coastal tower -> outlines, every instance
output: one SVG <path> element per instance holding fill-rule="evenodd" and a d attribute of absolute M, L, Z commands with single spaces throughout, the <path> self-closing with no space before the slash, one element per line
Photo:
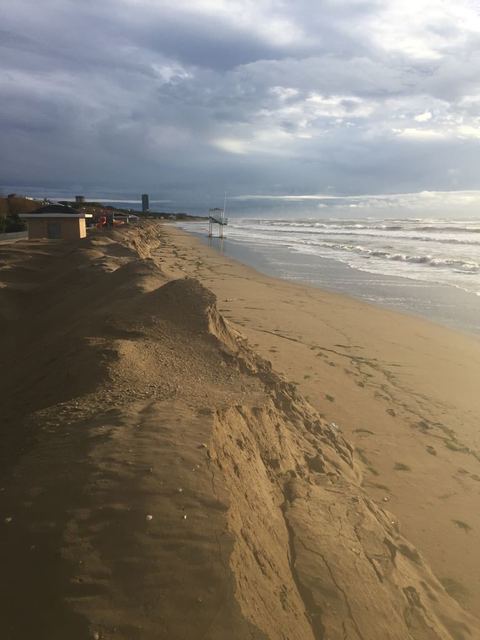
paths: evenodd
<path fill-rule="evenodd" d="M 141 198 L 142 200 L 142 212 L 144 213 L 148 213 L 149 211 L 149 195 L 147 194 L 142 194 Z"/>

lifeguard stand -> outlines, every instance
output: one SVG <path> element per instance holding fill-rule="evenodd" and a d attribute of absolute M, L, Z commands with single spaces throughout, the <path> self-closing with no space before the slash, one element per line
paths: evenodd
<path fill-rule="evenodd" d="M 213 237 L 213 233 L 214 225 L 218 225 L 218 237 L 224 239 L 224 228 L 228 223 L 228 218 L 225 217 L 225 208 L 222 209 L 218 208 L 209 209 L 209 222 L 208 237 Z"/>

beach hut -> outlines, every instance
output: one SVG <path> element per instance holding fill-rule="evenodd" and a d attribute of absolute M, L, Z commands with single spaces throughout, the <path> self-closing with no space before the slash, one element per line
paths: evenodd
<path fill-rule="evenodd" d="M 28 235 L 29 239 L 38 239 L 42 238 L 57 239 L 78 239 L 86 237 L 86 218 L 91 218 L 92 215 L 73 208 L 67 205 L 57 204 L 48 204 L 37 209 L 30 213 L 20 214 L 20 218 L 26 222 L 28 229 Z"/>

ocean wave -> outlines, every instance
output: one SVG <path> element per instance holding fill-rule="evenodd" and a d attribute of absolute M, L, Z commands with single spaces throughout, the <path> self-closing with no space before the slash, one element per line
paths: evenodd
<path fill-rule="evenodd" d="M 271 227 L 236 225 L 232 223 L 231 228 L 238 233 L 248 233 L 253 236 L 260 233 L 273 233 L 281 235 L 296 234 L 304 236 L 313 235 L 311 236 L 337 237 L 341 237 L 382 239 L 393 241 L 399 241 L 434 243 L 449 245 L 480 246 L 480 240 L 469 239 L 468 237 L 443 237 L 423 235 L 417 235 L 405 231 L 400 234 L 393 236 L 383 231 L 372 232 L 372 229 L 365 230 L 357 229 L 344 229 L 338 230 L 322 226 L 315 225 L 315 228 L 309 227 L 293 226 L 287 227 L 283 226 L 274 228 Z"/>
<path fill-rule="evenodd" d="M 443 233 L 447 232 L 462 233 L 480 233 L 480 229 L 478 226 L 474 227 L 470 227 L 468 226 L 462 227 L 454 225 L 448 226 L 449 225 L 441 226 L 431 226 L 423 226 L 417 227 L 419 231 L 430 232 L 438 232 Z"/>
<path fill-rule="evenodd" d="M 432 268 L 447 269 L 458 273 L 469 274 L 475 274 L 480 273 L 480 264 L 474 260 L 430 253 L 410 253 L 395 247 L 382 247 L 366 246 L 358 243 L 352 243 L 329 241 L 318 238 L 296 238 L 285 233 L 258 231 L 254 233 L 250 232 L 244 234 L 234 235 L 235 239 L 240 241 L 262 243 L 287 247 L 300 253 L 304 252 L 313 253 L 327 249 L 336 252 L 356 254 L 366 259 L 383 260 L 414 265 L 421 265 Z"/>
<path fill-rule="evenodd" d="M 399 262 L 422 265 L 426 265 L 436 268 L 448 268 L 460 273 L 471 274 L 480 273 L 480 264 L 471 260 L 464 260 L 456 258 L 432 256 L 431 254 L 421 255 L 409 254 L 369 248 L 359 245 L 355 245 L 331 243 L 322 243 L 322 246 L 333 250 L 353 252 L 368 258 L 376 258 Z"/>
<path fill-rule="evenodd" d="M 265 224 L 264 220 L 254 222 L 250 219 L 242 221 L 232 219 L 227 231 L 227 239 L 253 247 L 264 247 L 266 252 L 277 248 L 281 251 L 275 259 L 288 265 L 287 252 L 316 257 L 319 261 L 318 268 L 322 268 L 322 259 L 330 259 L 347 265 L 353 269 L 385 276 L 389 278 L 399 276 L 410 280 L 451 286 L 480 296 L 480 242 L 473 237 L 456 237 L 452 234 L 428 234 L 414 230 L 400 232 L 360 229 L 340 231 L 326 228 L 323 222 L 317 223 L 314 229 L 311 222 L 296 222 L 275 220 L 275 224 Z"/>
<path fill-rule="evenodd" d="M 303 228 L 347 229 L 358 230 L 403 231 L 431 233 L 480 233 L 480 226 L 478 220 L 465 221 L 412 219 L 396 220 L 362 219 L 327 219 L 310 218 L 291 220 L 293 219 L 250 219 L 242 218 L 242 224 L 264 225 L 270 227 L 287 226 L 292 229 Z"/>
<path fill-rule="evenodd" d="M 273 221 L 265 220 L 255 221 L 255 224 L 264 225 L 269 227 L 286 226 L 292 229 L 301 228 L 322 228 L 331 230 L 338 229 L 361 229 L 396 230 L 402 230 L 404 227 L 398 224 L 377 224 L 359 223 L 337 221 L 323 221 L 321 222 L 312 220 L 308 221 L 299 221 L 275 220 Z"/>

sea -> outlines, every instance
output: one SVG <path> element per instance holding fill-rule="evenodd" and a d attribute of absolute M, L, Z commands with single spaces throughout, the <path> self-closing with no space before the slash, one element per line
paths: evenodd
<path fill-rule="evenodd" d="M 241 261 L 268 275 L 311 285 L 352 296 L 365 301 L 399 311 L 422 316 L 432 321 L 470 333 L 480 335 L 480 219 L 459 220 L 428 218 L 383 219 L 375 218 L 245 218 L 230 218 L 224 241 L 207 238 L 207 224 L 202 222 L 180 223 L 180 227 L 197 235 L 226 255 Z"/>

